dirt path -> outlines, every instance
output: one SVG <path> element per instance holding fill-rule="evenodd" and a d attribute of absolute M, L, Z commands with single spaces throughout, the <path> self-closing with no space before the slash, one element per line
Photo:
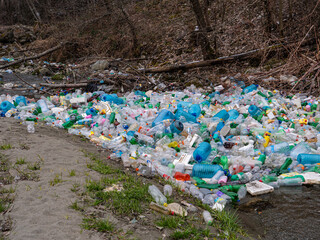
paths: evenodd
<path fill-rule="evenodd" d="M 1 136 L 1 142 L 6 141 L 12 145 L 12 149 L 9 149 L 3 152 L 9 157 L 11 164 L 15 163 L 19 159 L 24 159 L 26 163 L 18 166 L 21 171 L 27 171 L 27 165 L 32 166 L 31 163 L 38 162 L 41 168 L 32 172 L 39 175 L 39 181 L 21 180 L 11 185 L 16 188 L 13 207 L 8 214 L 13 219 L 12 230 L 9 236 L 12 239 L 99 239 L 98 235 L 90 233 L 87 231 L 81 231 L 80 225 L 82 221 L 82 217 L 80 213 L 75 211 L 69 207 L 76 197 L 75 193 L 70 190 L 74 184 L 84 185 L 86 176 L 96 173 L 87 169 L 86 164 L 86 159 L 80 151 L 81 147 L 76 145 L 69 137 L 65 138 L 66 133 L 46 126 L 36 127 L 36 134 L 28 134 L 25 126 L 13 119 L 6 119 L 2 118 L 0 122 Z M 17 174 L 15 169 L 10 170 L 11 175 L 16 176 Z M 72 170 L 74 170 L 75 176 L 70 176 Z"/>

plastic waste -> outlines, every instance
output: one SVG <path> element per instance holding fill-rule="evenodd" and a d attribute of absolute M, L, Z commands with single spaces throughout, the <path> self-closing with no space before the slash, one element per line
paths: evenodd
<path fill-rule="evenodd" d="M 211 212 L 205 211 L 203 211 L 203 215 L 202 213 L 205 222 L 207 225 L 211 225 L 213 221 L 213 219 L 210 213 Z"/>
<path fill-rule="evenodd" d="M 148 189 L 148 192 L 153 198 L 156 202 L 157 204 L 164 205 L 167 203 L 167 199 L 160 191 L 155 185 L 150 185 Z"/>
<path fill-rule="evenodd" d="M 172 194 L 172 190 L 173 192 L 172 187 L 172 186 L 167 184 L 166 186 L 165 184 L 163 191 L 164 191 L 164 195 L 167 196 L 171 196 Z"/>

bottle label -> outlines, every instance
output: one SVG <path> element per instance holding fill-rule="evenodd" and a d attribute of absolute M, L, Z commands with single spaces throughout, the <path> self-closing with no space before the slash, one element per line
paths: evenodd
<path fill-rule="evenodd" d="M 274 145 L 271 145 L 270 147 L 273 154 L 275 152 L 274 147 Z"/>

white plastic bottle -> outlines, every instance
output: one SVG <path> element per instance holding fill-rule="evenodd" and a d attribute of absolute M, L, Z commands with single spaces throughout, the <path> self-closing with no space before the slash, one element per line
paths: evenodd
<path fill-rule="evenodd" d="M 148 189 L 148 192 L 158 204 L 163 205 L 167 203 L 167 199 L 155 185 L 150 185 Z"/>

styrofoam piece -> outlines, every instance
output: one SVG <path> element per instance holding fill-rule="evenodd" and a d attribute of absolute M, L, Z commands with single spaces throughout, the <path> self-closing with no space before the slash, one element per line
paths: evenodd
<path fill-rule="evenodd" d="M 246 184 L 247 192 L 254 196 L 255 196 L 264 194 L 275 191 L 273 187 L 266 184 L 262 182 L 258 181 L 253 181 L 251 182 Z"/>
<path fill-rule="evenodd" d="M 307 184 L 320 184 L 320 174 L 315 172 L 306 172 L 299 175 L 302 175 L 304 177 L 305 181 L 304 183 Z"/>

